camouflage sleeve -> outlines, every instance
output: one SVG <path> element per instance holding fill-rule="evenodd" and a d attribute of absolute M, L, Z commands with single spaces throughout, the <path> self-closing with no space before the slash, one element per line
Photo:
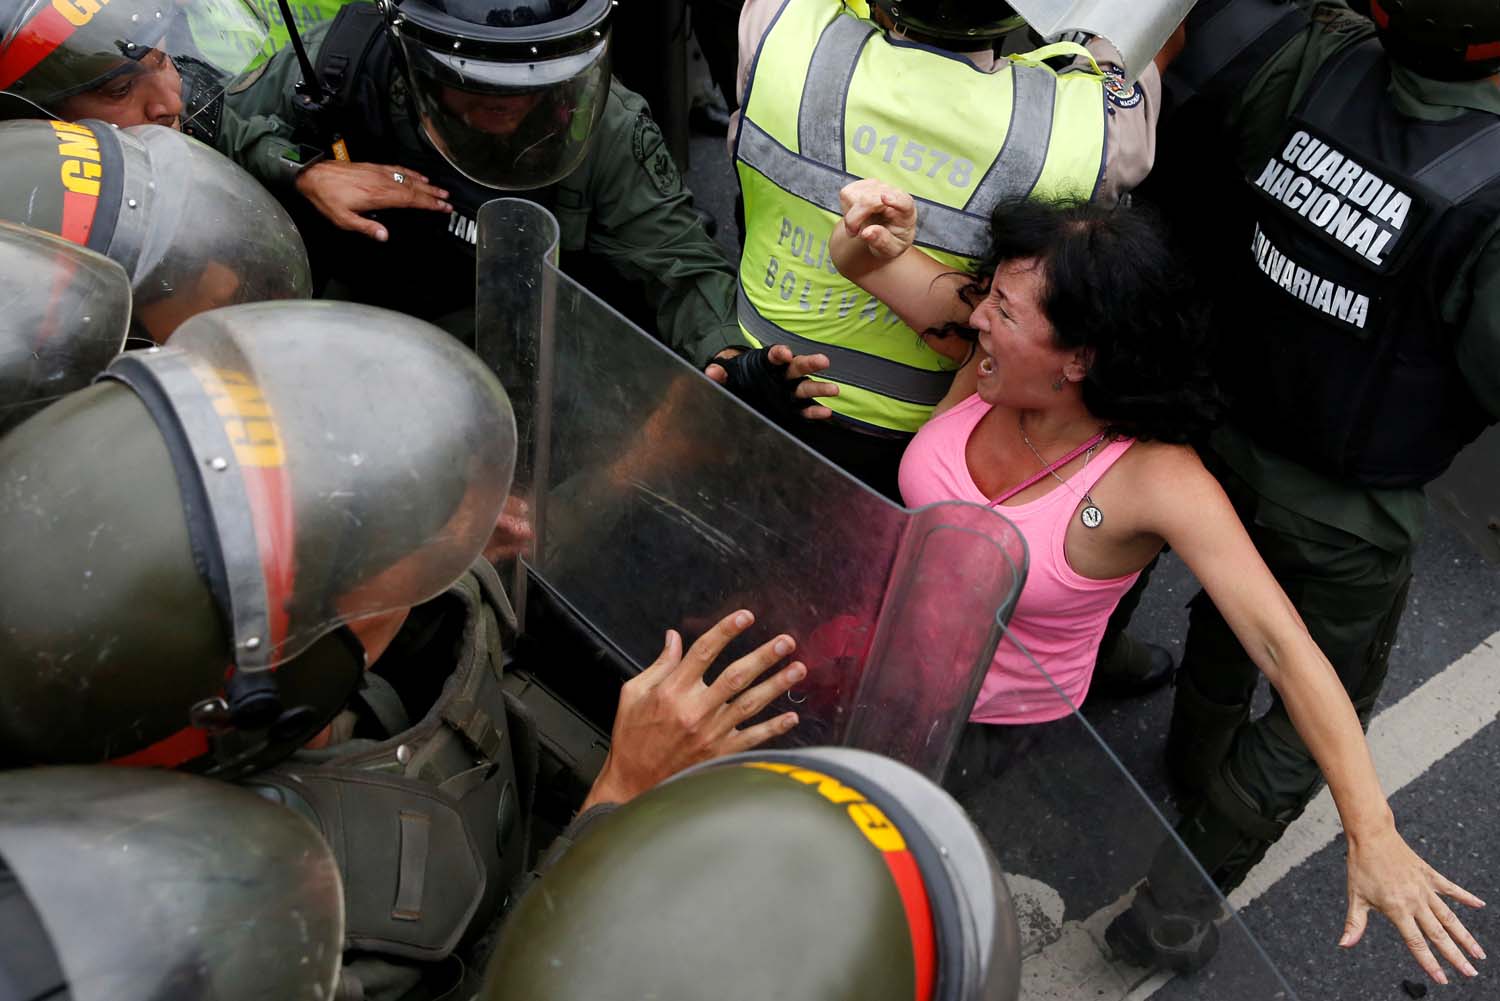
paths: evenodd
<path fill-rule="evenodd" d="M 269 187 L 289 185 L 297 171 L 282 154 L 294 149 L 296 85 L 302 74 L 293 50 L 288 46 L 281 49 L 265 65 L 233 84 L 227 96 L 225 114 L 216 147 Z M 316 60 L 318 48 L 327 33 L 327 23 L 310 28 L 303 36 L 311 59 Z"/>
<path fill-rule="evenodd" d="M 659 339 L 700 368 L 726 346 L 744 346 L 735 313 L 735 268 L 692 210 L 692 198 L 643 100 L 617 83 L 612 86 L 604 114 L 597 128 L 584 195 L 589 216 L 586 241 L 588 251 L 607 260 L 620 276 L 640 286 L 657 318 Z"/>

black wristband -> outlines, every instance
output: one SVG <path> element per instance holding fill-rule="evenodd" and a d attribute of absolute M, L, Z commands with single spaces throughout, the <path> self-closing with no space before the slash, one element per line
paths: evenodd
<path fill-rule="evenodd" d="M 747 349 L 734 358 L 714 360 L 727 372 L 726 389 L 768 417 L 779 420 L 792 419 L 812 404 L 812 400 L 798 398 L 795 394 L 801 380 L 787 379 L 788 363 L 774 363 L 769 360 L 770 347 Z"/>

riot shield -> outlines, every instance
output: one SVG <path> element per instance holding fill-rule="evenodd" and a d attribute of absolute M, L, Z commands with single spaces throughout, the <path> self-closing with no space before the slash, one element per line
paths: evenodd
<path fill-rule="evenodd" d="M 954 502 L 906 512 L 852 480 L 745 407 L 563 274 L 556 265 L 556 222 L 531 203 L 505 198 L 480 210 L 476 350 L 500 375 L 515 404 L 520 438 L 516 486 L 531 503 L 535 539 L 514 579 L 518 592 L 531 580 L 637 669 L 654 659 L 669 625 L 691 636 L 737 606 L 759 615 L 750 644 L 783 630 L 796 636 L 810 676 L 770 712 L 796 708 L 802 719 L 783 745 L 842 744 L 881 752 L 940 778 L 992 660 L 1026 572 L 1026 548 L 1008 521 L 989 509 Z M 1038 717 L 1056 721 L 1026 728 L 1027 746 L 965 801 L 998 856 L 1021 909 L 1024 940 L 1023 999 L 1258 1001 L 1295 996 L 1118 760 L 1028 653 L 1006 638 L 1014 683 Z M 1148 873 L 1170 873 L 1213 913 L 1217 956 L 1196 975 L 1174 979 L 1113 957 L 1104 931 Z"/>
<path fill-rule="evenodd" d="M 1500 564 L 1500 481 L 1495 473 L 1500 467 L 1500 427 L 1491 427 L 1459 454 L 1446 472 L 1427 486 L 1426 493 L 1431 502 L 1489 562 Z"/>
<path fill-rule="evenodd" d="M 1108 39 L 1121 52 L 1129 81 L 1137 79 L 1194 5 L 1195 0 L 1151 0 L 1144 2 L 1123 3 L 1118 0 L 1010 0 L 1010 5 L 1023 16 L 1031 27 L 1044 37 L 1053 38 L 1066 33 L 1081 31 Z"/>
<path fill-rule="evenodd" d="M 798 744 L 842 744 L 885 753 L 939 778 L 1025 574 L 1025 545 L 1007 520 L 986 508 L 950 502 L 910 513 L 872 492 L 765 421 L 557 270 L 547 252 L 556 240 L 556 221 L 531 202 L 500 199 L 481 210 L 477 347 L 517 402 L 520 443 L 516 483 L 530 504 L 535 537 L 528 563 L 542 584 L 638 670 L 658 656 L 665 628 L 676 627 L 690 639 L 733 610 L 748 606 L 758 621 L 730 652 L 749 649 L 784 631 L 798 637 L 808 682 L 767 711 L 797 710 L 802 722 L 790 738 Z"/>

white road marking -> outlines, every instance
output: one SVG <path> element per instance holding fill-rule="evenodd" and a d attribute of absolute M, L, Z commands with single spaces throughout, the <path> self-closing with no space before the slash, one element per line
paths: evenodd
<path fill-rule="evenodd" d="M 1378 714 L 1370 726 L 1369 740 L 1376 766 L 1388 797 L 1405 787 L 1500 716 L 1500 635 L 1499 631 L 1398 702 Z M 1172 979 L 1170 974 L 1148 972 L 1109 960 L 1103 929 L 1128 904 L 1128 895 L 1084 919 L 1049 925 L 1046 921 L 1024 928 L 1022 998 L 1026 1001 L 1146 1001 Z M 1342 829 L 1330 795 L 1325 788 L 1229 899 L 1237 909 L 1247 906 L 1336 838 Z M 1029 879 L 1013 891 L 1019 905 L 1035 914 L 1051 912 L 1053 907 L 1031 906 L 1033 897 L 1055 891 Z M 1343 922 L 1341 913 L 1329 916 L 1334 925 Z"/>

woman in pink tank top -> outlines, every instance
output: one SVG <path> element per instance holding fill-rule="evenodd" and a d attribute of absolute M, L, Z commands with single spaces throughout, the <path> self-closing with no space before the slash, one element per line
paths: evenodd
<path fill-rule="evenodd" d="M 1329 785 L 1352 846 L 1349 861 L 1350 911 L 1374 906 L 1399 927 L 1461 927 L 1437 896 L 1443 892 L 1478 902 L 1428 867 L 1398 834 L 1345 689 L 1255 550 L 1225 494 L 1186 442 L 1218 416 L 1200 330 L 1185 313 L 1181 284 L 1163 240 L 1142 213 L 1083 204 L 1004 204 L 992 215 L 991 250 L 974 276 L 962 275 L 912 247 L 918 216 L 911 195 L 867 179 L 840 192 L 845 214 L 829 240 L 837 267 L 940 349 L 966 361 L 949 393 L 903 455 L 899 486 L 909 507 L 956 499 L 994 505 L 1022 529 L 1031 564 L 1009 628 L 1075 705 L 1086 696 L 1100 637 L 1117 600 L 1166 544 L 1186 563 L 1284 701 Z M 949 786 L 969 787 L 1025 744 L 1025 731 L 1069 712 L 1044 676 L 1013 645 L 1003 642 L 979 695 L 954 763 L 967 763 L 971 774 L 949 773 Z"/>

